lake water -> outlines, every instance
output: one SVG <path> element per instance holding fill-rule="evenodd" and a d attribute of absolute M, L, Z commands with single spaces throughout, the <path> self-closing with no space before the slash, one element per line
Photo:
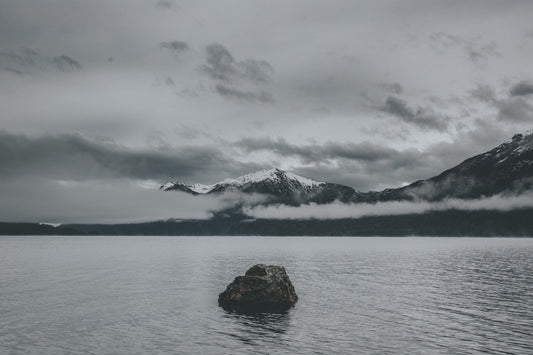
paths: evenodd
<path fill-rule="evenodd" d="M 0 354 L 256 354 L 482 354 L 533 354 L 533 239 L 473 238 L 340 238 L 196 237 L 0 237 Z M 217 297 L 234 278 L 256 263 L 285 265 L 299 297 L 296 307 L 284 314 L 243 315 L 227 312 L 217 306 Z"/>

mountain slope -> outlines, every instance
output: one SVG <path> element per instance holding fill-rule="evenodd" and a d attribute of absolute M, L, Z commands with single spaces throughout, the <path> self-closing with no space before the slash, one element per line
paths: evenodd
<path fill-rule="evenodd" d="M 337 200 L 344 202 L 351 202 L 357 194 L 361 194 L 352 188 L 347 186 L 324 182 L 320 182 L 278 169 L 267 169 L 238 177 L 227 179 L 212 185 L 192 184 L 186 184 L 179 182 L 170 182 L 159 188 L 166 191 L 181 191 L 195 195 L 206 194 L 217 194 L 232 191 L 237 191 L 249 194 L 255 193 L 270 196 L 269 202 L 282 203 L 292 205 L 296 205 L 313 202 L 318 203 L 328 203 Z"/>
<path fill-rule="evenodd" d="M 499 194 L 517 195 L 533 188 L 533 131 L 525 134 L 517 134 L 507 141 L 491 150 L 468 159 L 456 166 L 432 178 L 418 181 L 404 187 L 395 189 L 389 189 L 379 192 L 370 192 L 362 198 L 371 201 L 412 200 L 420 200 L 437 201 L 449 198 L 466 199 L 482 198 Z"/>

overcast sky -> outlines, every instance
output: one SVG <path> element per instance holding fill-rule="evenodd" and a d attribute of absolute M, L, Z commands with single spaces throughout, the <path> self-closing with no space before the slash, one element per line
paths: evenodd
<path fill-rule="evenodd" d="M 210 183 L 264 168 L 277 167 L 318 180 L 345 184 L 362 191 L 379 190 L 431 177 L 471 156 L 490 149 L 516 133 L 533 128 L 533 46 L 532 1 L 438 1 L 418 0 L 363 1 L 143 0 L 86 1 L 78 0 L 0 0 L 0 196 L 11 196 L 0 203 L 0 220 L 51 219 L 50 208 L 67 212 L 79 205 L 81 215 L 99 214 L 99 195 L 105 200 L 109 186 L 120 186 L 125 195 L 143 194 L 170 180 Z M 176 202 L 177 218 L 190 212 L 190 207 Z M 39 204 L 48 200 L 48 209 Z"/>

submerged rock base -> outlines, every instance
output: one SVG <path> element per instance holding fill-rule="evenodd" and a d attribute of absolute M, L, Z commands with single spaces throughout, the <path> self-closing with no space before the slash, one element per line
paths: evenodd
<path fill-rule="evenodd" d="M 298 299 L 293 286 L 283 266 L 257 264 L 249 269 L 244 276 L 237 276 L 233 282 L 227 286 L 226 290 L 219 295 L 218 304 L 225 309 L 230 310 L 252 312 L 278 312 L 287 310 L 295 304 Z"/>

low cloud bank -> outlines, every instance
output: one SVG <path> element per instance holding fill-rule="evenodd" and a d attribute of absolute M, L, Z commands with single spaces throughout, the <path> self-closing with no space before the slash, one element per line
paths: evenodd
<path fill-rule="evenodd" d="M 282 205 L 268 206 L 260 206 L 245 208 L 243 212 L 253 218 L 266 219 L 333 219 L 356 218 L 368 216 L 402 215 L 409 214 L 420 214 L 432 211 L 440 211 L 453 209 L 460 210 L 497 210 L 506 211 L 523 208 L 533 208 L 533 193 L 520 196 L 508 197 L 498 195 L 484 199 L 468 200 L 451 199 L 440 202 L 421 202 L 399 201 L 384 202 L 373 204 L 344 204 L 339 202 L 323 205 L 313 204 L 298 206 L 298 207 Z"/>

